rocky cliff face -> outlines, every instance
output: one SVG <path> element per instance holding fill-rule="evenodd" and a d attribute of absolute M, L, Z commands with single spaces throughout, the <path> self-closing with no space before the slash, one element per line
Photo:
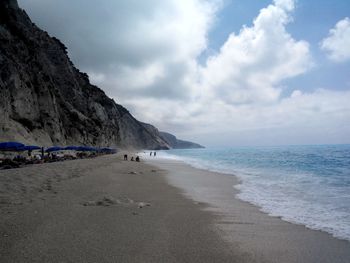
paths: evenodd
<path fill-rule="evenodd" d="M 177 137 L 169 133 L 163 132 L 159 132 L 160 138 L 161 136 L 163 140 L 166 141 L 169 146 L 174 149 L 192 149 L 201 148 L 205 148 L 205 147 L 199 144 L 188 141 L 177 139 Z"/>
<path fill-rule="evenodd" d="M 32 23 L 25 11 L 19 8 L 16 0 L 1 0 L 0 5 L 0 141 L 9 140 L 17 140 L 26 143 L 36 143 L 42 145 L 62 145 L 77 144 L 101 146 L 109 145 L 113 146 L 152 149 L 166 149 L 171 146 L 160 136 L 156 128 L 139 122 L 123 107 L 107 97 L 103 91 L 89 82 L 88 76 L 75 68 L 67 55 L 66 47 L 58 39 L 51 37 Z"/>

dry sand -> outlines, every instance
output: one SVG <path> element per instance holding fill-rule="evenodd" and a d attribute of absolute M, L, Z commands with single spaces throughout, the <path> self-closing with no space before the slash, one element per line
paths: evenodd
<path fill-rule="evenodd" d="M 180 163 L 167 163 L 156 161 L 157 168 L 151 164 L 121 161 L 121 156 L 112 155 L 98 158 L 30 166 L 18 169 L 0 171 L 0 262 L 192 262 L 349 262 L 350 256 L 349 242 L 337 240 L 322 232 L 309 230 L 301 226 L 296 226 L 268 216 L 262 213 L 255 207 L 240 201 L 227 202 L 227 197 L 232 194 L 233 177 L 217 174 L 218 178 L 213 180 L 213 174 L 192 168 Z M 223 188 L 219 195 L 213 188 Z M 179 187 L 185 189 L 185 196 Z"/>
<path fill-rule="evenodd" d="M 213 230 L 213 217 L 209 212 L 202 211 L 203 205 L 199 205 L 181 195 L 178 189 L 167 184 L 164 175 L 158 169 L 143 163 L 122 161 L 120 156 L 111 155 L 97 158 L 31 166 L 19 169 L 0 171 L 0 262 L 162 262 L 244 262 L 244 255 L 240 255 Z"/>

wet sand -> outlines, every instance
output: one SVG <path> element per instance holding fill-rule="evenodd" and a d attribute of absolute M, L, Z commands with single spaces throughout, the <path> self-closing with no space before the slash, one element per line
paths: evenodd
<path fill-rule="evenodd" d="M 338 240 L 325 233 L 306 229 L 263 214 L 255 207 L 236 199 L 232 202 L 227 201 L 233 194 L 234 177 L 197 170 L 181 163 L 157 161 L 153 163 L 122 161 L 122 156 L 111 155 L 97 158 L 30 166 L 18 169 L 0 171 L 0 262 L 193 262 L 349 262 L 350 256 L 349 242 Z"/>
<path fill-rule="evenodd" d="M 253 262 L 327 262 L 331 263 L 344 262 L 350 262 L 350 242 L 337 239 L 327 233 L 309 229 L 301 225 L 292 224 L 284 221 L 277 217 L 272 217 L 260 211 L 258 207 L 242 201 L 236 198 L 238 191 L 234 187 L 238 182 L 237 178 L 232 175 L 227 175 L 194 168 L 181 162 L 172 160 L 148 158 L 148 162 L 168 172 L 167 177 L 168 181 L 172 184 L 183 190 L 184 195 L 198 202 L 203 202 L 209 205 L 205 210 L 210 212 L 216 216 L 215 225 L 220 230 L 219 234 L 226 240 L 230 242 L 234 247 L 238 247 L 241 253 L 246 253 Z"/>

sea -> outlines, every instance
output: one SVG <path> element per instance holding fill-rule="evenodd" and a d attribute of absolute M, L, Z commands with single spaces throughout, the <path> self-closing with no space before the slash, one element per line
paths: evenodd
<path fill-rule="evenodd" d="M 213 148 L 160 151 L 157 156 L 164 158 L 183 161 L 197 168 L 234 175 L 239 178 L 239 184 L 234 186 L 238 191 L 237 198 L 251 203 L 261 208 L 262 211 L 270 215 L 279 217 L 283 220 L 293 223 L 300 224 L 312 229 L 325 231 L 340 239 L 350 240 L 350 145 L 301 145 L 299 146 L 247 147 Z"/>

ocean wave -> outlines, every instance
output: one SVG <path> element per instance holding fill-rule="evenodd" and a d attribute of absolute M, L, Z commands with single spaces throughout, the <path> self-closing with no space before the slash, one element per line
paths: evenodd
<path fill-rule="evenodd" d="M 324 155 L 320 153 L 320 149 L 308 150 L 307 154 L 299 148 L 282 150 L 277 149 L 264 150 L 263 161 L 259 156 L 263 155 L 252 150 L 248 153 L 243 150 L 244 162 L 239 155 L 240 151 L 221 150 L 179 151 L 161 152 L 157 155 L 161 158 L 182 161 L 194 167 L 211 171 L 236 175 L 239 179 L 240 183 L 234 187 L 239 190 L 238 198 L 260 207 L 262 211 L 271 216 L 275 216 L 292 223 L 301 224 L 311 229 L 325 231 L 340 239 L 350 240 L 350 180 L 348 173 L 349 151 L 348 147 L 343 155 L 338 148 L 336 158 L 330 154 L 328 149 Z M 274 157 L 273 163 L 268 159 Z"/>

